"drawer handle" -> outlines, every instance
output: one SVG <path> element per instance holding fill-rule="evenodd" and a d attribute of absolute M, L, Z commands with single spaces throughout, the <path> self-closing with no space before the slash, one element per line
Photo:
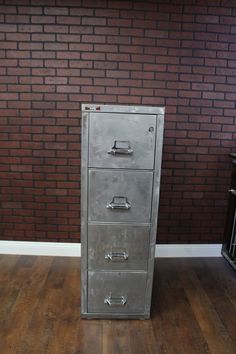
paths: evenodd
<path fill-rule="evenodd" d="M 116 209 L 123 210 L 129 210 L 131 208 L 131 204 L 129 202 L 127 197 L 118 196 L 114 196 L 111 202 L 105 206 L 109 209 L 113 209 L 112 210 Z"/>
<path fill-rule="evenodd" d="M 123 251 L 124 252 L 113 252 L 112 251 L 108 252 L 105 256 L 105 259 L 109 261 L 124 261 L 128 260 L 128 256 L 127 252 Z"/>
<path fill-rule="evenodd" d="M 109 305 L 110 306 L 114 307 L 117 306 L 125 306 L 126 302 L 127 302 L 127 298 L 124 296 L 116 297 L 112 297 L 112 295 L 109 296 L 108 296 L 104 299 L 104 303 Z"/>
<path fill-rule="evenodd" d="M 131 148 L 129 141 L 121 141 L 115 140 L 114 143 L 114 145 L 110 151 L 108 151 L 108 154 L 115 155 L 131 155 L 133 154 L 133 150 Z"/>
<path fill-rule="evenodd" d="M 229 189 L 228 192 L 229 192 L 233 195 L 236 196 L 236 190 L 232 189 Z"/>

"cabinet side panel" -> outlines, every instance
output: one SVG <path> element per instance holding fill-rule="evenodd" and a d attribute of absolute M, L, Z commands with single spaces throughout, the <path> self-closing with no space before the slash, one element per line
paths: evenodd
<path fill-rule="evenodd" d="M 152 294 L 153 277 L 154 267 L 155 254 L 156 236 L 157 231 L 158 213 L 159 205 L 160 183 L 161 172 L 162 154 L 163 141 L 164 121 L 164 115 L 160 114 L 161 115 L 157 115 L 156 134 L 155 159 L 154 171 L 153 178 L 153 190 L 152 203 L 151 220 L 150 243 L 150 248 L 148 264 L 147 286 L 146 290 L 145 307 L 145 313 L 150 313 Z"/>
<path fill-rule="evenodd" d="M 89 112 L 82 112 L 82 139 L 81 150 L 82 148 L 81 155 L 81 312 L 82 314 L 87 312 L 87 202 L 88 176 L 88 141 L 89 119 Z"/>

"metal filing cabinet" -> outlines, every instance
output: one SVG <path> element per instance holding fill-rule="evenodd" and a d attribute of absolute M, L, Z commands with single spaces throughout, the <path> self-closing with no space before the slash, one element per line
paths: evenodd
<path fill-rule="evenodd" d="M 150 318 L 150 313 L 158 208 L 163 137 L 164 115 L 164 107 L 158 107 L 99 105 L 91 105 L 83 104 L 82 109 L 82 120 L 81 223 L 81 316 L 88 318 Z"/>

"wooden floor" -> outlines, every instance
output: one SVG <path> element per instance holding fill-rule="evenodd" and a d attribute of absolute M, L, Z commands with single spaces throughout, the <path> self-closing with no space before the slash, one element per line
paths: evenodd
<path fill-rule="evenodd" d="M 165 353 L 188 354 L 194 353 L 199 354 L 209 353 L 226 354 L 236 354 L 236 274 L 228 265 L 225 260 L 220 258 L 199 259 L 160 259 L 156 261 L 153 297 L 152 316 L 151 320 L 80 320 L 80 263 L 78 258 L 13 256 L 0 255 L 0 354 L 12 353 L 23 354 L 101 354 L 161 354 Z"/>

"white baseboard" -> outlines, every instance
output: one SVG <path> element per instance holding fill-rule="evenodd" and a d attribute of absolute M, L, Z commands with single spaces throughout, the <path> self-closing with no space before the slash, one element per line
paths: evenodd
<path fill-rule="evenodd" d="M 160 244 L 156 245 L 155 253 L 155 257 L 165 258 L 168 257 L 183 257 L 181 258 L 188 257 L 221 257 L 221 252 L 222 244 Z"/>
<path fill-rule="evenodd" d="M 41 242 L 15 241 L 0 241 L 0 254 L 34 255 L 51 256 L 59 256 L 80 257 L 81 253 L 81 244 L 79 243 Z M 160 258 L 175 257 L 220 257 L 222 244 L 157 244 L 155 251 L 155 256 Z"/>
<path fill-rule="evenodd" d="M 48 256 L 61 256 L 80 257 L 81 253 L 81 247 L 80 243 L 72 243 L 50 242 L 39 242 L 17 241 L 0 241 L 0 254 L 6 254 L 29 255 L 34 255 L 39 256 L 37 255 Z"/>

